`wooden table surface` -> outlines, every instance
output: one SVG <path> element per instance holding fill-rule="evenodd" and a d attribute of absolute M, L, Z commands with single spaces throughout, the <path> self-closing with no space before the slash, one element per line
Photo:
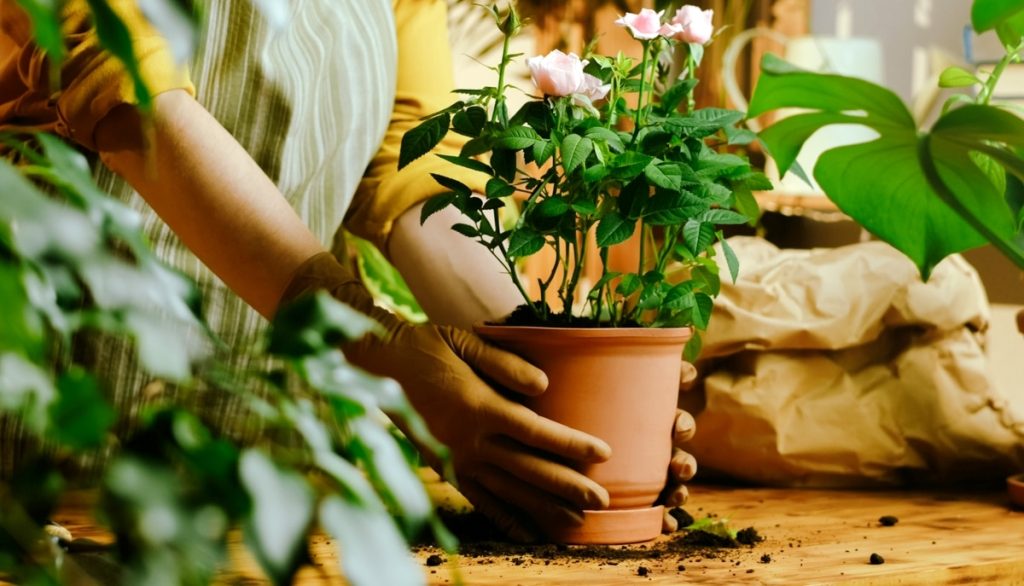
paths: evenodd
<path fill-rule="evenodd" d="M 729 520 L 735 528 L 754 526 L 767 538 L 755 547 L 724 550 L 715 559 L 703 554 L 663 554 L 659 557 L 615 562 L 564 558 L 549 559 L 521 554 L 485 558 L 467 557 L 429 568 L 425 560 L 437 550 L 425 549 L 416 553 L 431 584 L 452 584 L 457 571 L 466 585 L 510 585 L 708 584 L 1024 584 L 1024 512 L 1009 509 L 1005 492 L 837 491 L 741 488 L 693 486 L 687 510 L 699 517 L 711 512 Z M 315 536 L 310 547 L 316 567 L 302 570 L 299 585 L 341 584 L 335 547 L 325 536 Z M 243 547 L 236 531 L 231 541 L 232 563 L 219 580 L 220 584 L 264 584 L 258 569 Z M 79 538 L 109 539 L 90 524 L 86 500 L 73 501 L 55 516 Z M 897 516 L 897 525 L 884 528 L 877 521 L 883 515 Z M 883 565 L 868 564 L 872 552 L 886 559 Z M 641 565 L 649 571 L 646 576 L 637 575 Z M 648 544 L 646 552 L 657 548 L 658 543 Z M 772 561 L 761 561 L 766 554 Z"/>

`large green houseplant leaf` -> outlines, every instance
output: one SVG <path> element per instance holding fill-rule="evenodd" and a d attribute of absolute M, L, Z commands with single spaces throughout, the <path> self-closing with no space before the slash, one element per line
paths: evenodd
<path fill-rule="evenodd" d="M 1014 149 L 1024 147 L 1024 121 L 996 107 L 984 105 L 963 106 L 946 113 L 929 132 L 919 132 L 912 115 L 895 94 L 870 82 L 841 76 L 801 71 L 771 55 L 764 59 L 762 75 L 750 105 L 750 117 L 782 108 L 801 108 L 809 111 L 783 118 L 764 131 L 760 137 L 784 173 L 791 168 L 803 144 L 815 131 L 833 124 L 859 124 L 875 130 L 879 137 L 865 143 L 835 148 L 822 154 L 814 169 L 814 177 L 838 207 L 873 233 L 910 256 L 926 279 L 943 257 L 991 242 L 1016 263 L 1024 267 L 1024 249 L 1017 203 L 1007 197 L 1005 171 L 1022 178 L 1022 165 Z"/>

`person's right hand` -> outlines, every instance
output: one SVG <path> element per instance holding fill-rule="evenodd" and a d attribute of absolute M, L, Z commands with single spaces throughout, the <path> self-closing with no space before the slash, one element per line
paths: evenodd
<path fill-rule="evenodd" d="M 505 394 L 536 395 L 545 391 L 548 381 L 544 373 L 518 356 L 488 345 L 473 334 L 450 327 L 413 326 L 374 306 L 372 299 L 356 278 L 327 252 L 314 256 L 297 269 L 280 301 L 284 304 L 311 290 L 325 289 L 338 299 L 377 320 L 387 332 L 382 336 L 368 336 L 343 348 L 348 360 L 372 373 L 397 379 L 433 434 L 450 448 L 459 490 L 482 512 L 513 538 L 532 541 L 543 523 L 580 523 L 582 510 L 607 508 L 610 497 L 605 489 L 573 467 L 608 460 L 612 449 L 602 440 L 542 417 Z"/>
<path fill-rule="evenodd" d="M 450 448 L 459 490 L 486 516 L 513 539 L 528 541 L 538 538 L 537 529 L 546 523 L 571 524 L 582 522 L 581 509 L 602 509 L 609 505 L 608 491 L 572 467 L 606 460 L 612 451 L 604 441 L 541 416 L 497 390 L 488 381 L 509 392 L 532 396 L 543 393 L 548 383 L 543 372 L 517 356 L 489 345 L 473 334 L 450 327 L 402 325 L 386 340 L 368 341 L 346 351 L 352 361 L 378 373 L 398 379 L 409 398 L 436 437 Z"/>

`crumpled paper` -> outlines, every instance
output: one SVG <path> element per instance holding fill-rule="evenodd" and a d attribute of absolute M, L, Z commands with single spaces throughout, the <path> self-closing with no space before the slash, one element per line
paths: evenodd
<path fill-rule="evenodd" d="M 734 238 L 729 241 L 742 263 L 738 283 L 724 282 L 706 338 L 700 368 L 705 378 L 697 389 L 681 396 L 681 406 L 695 414 L 698 433 L 687 449 L 697 458 L 704 476 L 721 475 L 761 484 L 830 487 L 996 480 L 1024 469 L 1024 417 L 994 385 L 983 347 L 989 318 L 987 297 L 974 269 L 958 256 L 940 263 L 928 283 L 922 283 L 914 265 L 900 253 L 882 242 L 868 242 L 834 249 L 782 250 L 759 238 Z"/>

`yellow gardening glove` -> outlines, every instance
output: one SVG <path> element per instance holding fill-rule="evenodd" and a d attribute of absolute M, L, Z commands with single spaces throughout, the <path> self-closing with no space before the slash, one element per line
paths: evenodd
<path fill-rule="evenodd" d="M 397 379 L 433 434 L 450 448 L 458 487 L 477 509 L 513 538 L 530 541 L 538 537 L 536 520 L 578 524 L 582 510 L 607 508 L 610 497 L 605 489 L 572 467 L 607 460 L 611 451 L 604 441 L 541 416 L 514 400 L 514 394 L 534 396 L 544 392 L 548 381 L 543 372 L 515 355 L 488 345 L 471 333 L 448 327 L 414 326 L 373 305 L 372 298 L 359 281 L 327 252 L 312 257 L 300 267 L 282 298 L 282 305 L 309 291 L 320 289 L 380 322 L 387 333 L 380 337 L 370 336 L 342 348 L 349 360 L 369 372 Z"/>

